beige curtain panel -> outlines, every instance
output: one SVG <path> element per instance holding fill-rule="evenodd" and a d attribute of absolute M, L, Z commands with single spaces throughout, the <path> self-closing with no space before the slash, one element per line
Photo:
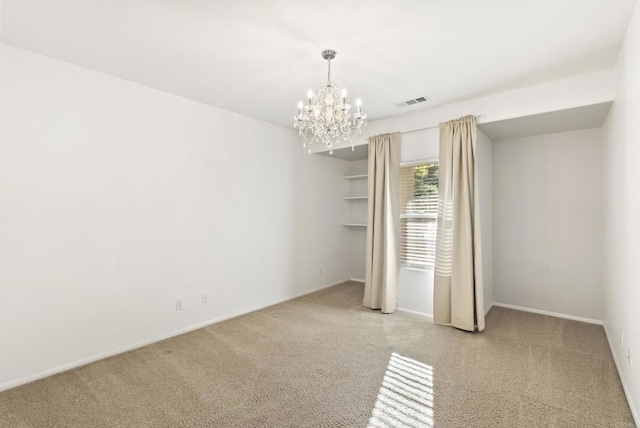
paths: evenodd
<path fill-rule="evenodd" d="M 400 133 L 394 133 L 375 136 L 369 138 L 368 157 L 368 217 L 366 259 L 365 289 L 363 302 L 364 306 L 374 309 L 380 309 L 384 313 L 391 313 L 396 310 L 399 279 L 399 232 L 400 224 L 399 199 Z"/>
<path fill-rule="evenodd" d="M 434 288 L 434 323 L 450 325 L 468 331 L 482 331 L 485 327 L 483 293 L 481 247 L 479 208 L 476 163 L 476 119 L 472 115 L 460 119 L 440 124 L 439 167 L 439 197 Z"/>

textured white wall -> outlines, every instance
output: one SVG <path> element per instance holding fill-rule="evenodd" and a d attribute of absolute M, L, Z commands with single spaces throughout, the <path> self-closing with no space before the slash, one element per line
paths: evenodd
<path fill-rule="evenodd" d="M 494 297 L 496 302 L 597 320 L 601 320 L 602 266 L 602 207 L 601 128 L 597 128 L 493 142 L 494 200 L 493 210 L 494 254 Z"/>
<path fill-rule="evenodd" d="M 640 419 L 637 408 L 640 404 L 640 291 L 640 206 L 640 129 L 638 122 L 640 115 L 640 9 L 636 5 L 617 64 L 618 71 L 616 100 L 605 123 L 604 130 L 604 204 L 605 208 L 604 275 L 604 324 L 636 422 L 640 427 Z M 619 333 L 624 332 L 624 343 L 620 344 Z M 627 357 L 627 351 L 631 351 L 631 365 Z"/>
<path fill-rule="evenodd" d="M 0 328 L 0 389 L 58 368 L 165 337 L 203 323 L 259 308 L 350 277 L 350 260 L 342 254 L 348 242 L 346 229 L 340 225 L 340 176 L 347 172 L 348 162 L 321 156 L 309 156 L 302 150 L 293 131 L 4 45 L 1 77 L 3 110 L 0 152 Z M 175 299 L 184 300 L 184 311 L 175 311 Z M 209 304 L 201 304 L 201 293 L 209 294 Z"/>

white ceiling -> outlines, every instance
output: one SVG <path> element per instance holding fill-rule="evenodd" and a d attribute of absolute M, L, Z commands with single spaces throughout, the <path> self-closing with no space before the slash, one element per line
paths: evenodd
<path fill-rule="evenodd" d="M 607 102 L 598 104 L 544 113 L 483 124 L 479 124 L 478 128 L 493 141 L 548 134 L 588 128 L 601 127 L 604 123 L 613 102 Z"/>
<path fill-rule="evenodd" d="M 349 89 L 349 95 L 362 98 L 365 111 L 374 119 L 607 68 L 613 65 L 636 1 L 451 1 L 447 2 L 387 1 L 299 2 L 160 0 L 2 0 L 2 42 L 276 124 L 290 127 L 296 104 L 309 87 L 318 87 L 325 83 L 326 67 L 319 51 L 330 47 L 339 53 L 331 68 L 335 82 Z M 412 107 L 396 108 L 399 101 L 428 95 L 433 101 Z"/>
<path fill-rule="evenodd" d="M 368 144 L 363 144 L 352 147 L 347 147 L 334 150 L 332 154 L 328 151 L 317 152 L 317 154 L 322 155 L 328 156 L 344 160 L 351 161 L 363 160 L 368 158 Z"/>

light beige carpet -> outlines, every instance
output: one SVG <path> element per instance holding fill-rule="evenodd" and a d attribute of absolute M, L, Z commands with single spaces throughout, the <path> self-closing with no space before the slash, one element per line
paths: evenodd
<path fill-rule="evenodd" d="M 379 427 L 392 426 L 412 428 L 431 427 L 633 427 L 633 423 L 602 327 L 494 307 L 487 318 L 485 333 L 473 334 L 429 323 L 421 318 L 400 314 L 384 315 L 361 306 L 363 285 L 347 283 L 67 372 L 0 393 L 0 427 L 38 427 Z"/>

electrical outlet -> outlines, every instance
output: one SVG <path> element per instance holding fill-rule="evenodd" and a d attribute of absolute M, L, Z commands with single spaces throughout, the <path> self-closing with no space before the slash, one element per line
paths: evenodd
<path fill-rule="evenodd" d="M 631 366 L 632 366 L 631 352 L 629 348 L 627 350 L 627 355 L 628 365 Z"/>
<path fill-rule="evenodd" d="M 624 338 L 622 330 L 621 329 L 619 333 L 620 341 L 620 346 L 624 346 Z"/>
<path fill-rule="evenodd" d="M 176 300 L 176 310 L 178 311 L 183 310 L 183 301 L 181 300 Z"/>
<path fill-rule="evenodd" d="M 207 304 L 208 302 L 208 294 L 202 294 L 202 304 Z"/>

